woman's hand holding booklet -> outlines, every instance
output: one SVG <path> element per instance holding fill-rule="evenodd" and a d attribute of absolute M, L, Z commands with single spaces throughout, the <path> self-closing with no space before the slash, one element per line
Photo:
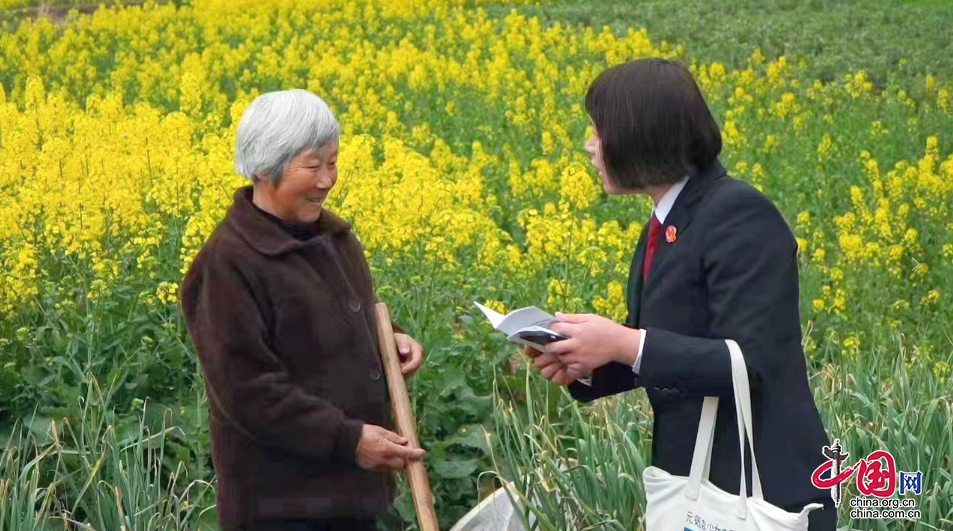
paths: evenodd
<path fill-rule="evenodd" d="M 541 352 L 545 352 L 545 344 L 565 339 L 567 338 L 549 329 L 550 324 L 558 320 L 555 316 L 549 314 L 535 307 L 529 307 L 518 309 L 503 315 L 477 302 L 473 303 L 480 309 L 489 320 L 495 329 L 507 335 L 509 341 L 518 344 L 531 347 Z"/>

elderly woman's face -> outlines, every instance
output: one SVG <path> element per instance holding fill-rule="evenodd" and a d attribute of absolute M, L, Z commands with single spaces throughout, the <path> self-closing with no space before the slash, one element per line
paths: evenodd
<path fill-rule="evenodd" d="M 337 181 L 337 171 L 338 141 L 336 140 L 317 150 L 305 150 L 290 161 L 276 189 L 264 181 L 266 194 L 270 196 L 269 201 L 277 216 L 293 223 L 311 223 L 318 219 L 328 194 Z"/>

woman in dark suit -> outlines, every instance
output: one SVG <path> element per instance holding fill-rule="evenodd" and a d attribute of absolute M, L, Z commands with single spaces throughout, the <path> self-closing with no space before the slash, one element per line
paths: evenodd
<path fill-rule="evenodd" d="M 756 455 L 766 501 L 795 513 L 813 501 L 826 506 L 810 513 L 810 531 L 835 530 L 836 510 L 828 493 L 813 486 L 810 475 L 823 462 L 822 447 L 829 444 L 809 387 L 801 341 L 797 247 L 794 235 L 773 203 L 748 183 L 730 177 L 718 159 L 722 146 L 721 133 L 688 69 L 662 59 L 643 59 L 609 68 L 593 81 L 585 100 L 595 131 L 585 145 L 609 194 L 642 193 L 651 197 L 655 206 L 636 247 L 628 280 L 626 324 L 619 324 L 598 315 L 559 314 L 551 329 L 569 338 L 549 345 L 545 354 L 527 351 L 546 378 L 567 386 L 576 400 L 589 401 L 641 387 L 645 388 L 654 412 L 652 464 L 674 475 L 688 476 L 704 396 L 720 397 L 710 478 L 722 490 L 738 494 L 739 449 L 729 354 L 724 339 L 734 339 L 743 350 L 750 378 Z M 751 487 L 749 462 L 746 468 L 748 491 Z"/>

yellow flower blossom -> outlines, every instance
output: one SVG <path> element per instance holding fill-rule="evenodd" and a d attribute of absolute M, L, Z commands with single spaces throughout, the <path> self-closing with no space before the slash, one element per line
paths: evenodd
<path fill-rule="evenodd" d="M 796 237 L 796 242 L 798 250 L 798 252 L 806 252 L 808 244 L 807 240 L 803 238 L 799 237 Z"/>
<path fill-rule="evenodd" d="M 627 313 L 625 302 L 624 284 L 614 281 L 609 283 L 606 297 L 596 296 L 593 301 L 593 307 L 597 313 L 615 321 L 620 322 L 624 320 Z"/>
<path fill-rule="evenodd" d="M 859 353 L 860 345 L 860 339 L 856 336 L 849 336 L 843 340 L 842 345 L 842 354 L 853 359 L 856 359 Z"/>
<path fill-rule="evenodd" d="M 486 307 L 491 309 L 497 312 L 505 315 L 507 312 L 504 303 L 500 301 L 496 300 L 488 300 L 483 303 Z"/>
<path fill-rule="evenodd" d="M 177 283 L 161 282 L 158 286 L 156 293 L 156 297 L 162 302 L 166 304 L 176 304 L 178 301 L 178 291 L 179 287 Z"/>
<path fill-rule="evenodd" d="M 934 365 L 933 372 L 934 376 L 938 382 L 942 383 L 946 383 L 947 379 L 948 379 L 951 372 L 951 365 L 944 361 L 939 361 Z"/>
<path fill-rule="evenodd" d="M 933 289 L 929 291 L 928 290 L 927 294 L 922 297 L 920 301 L 921 305 L 928 305 L 936 302 L 940 299 L 940 295 L 939 290 Z"/>

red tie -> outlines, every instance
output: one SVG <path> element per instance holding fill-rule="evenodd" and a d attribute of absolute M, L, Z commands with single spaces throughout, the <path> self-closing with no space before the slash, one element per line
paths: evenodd
<path fill-rule="evenodd" d="M 643 273 L 643 282 L 646 282 L 649 274 L 653 257 L 655 252 L 660 231 L 661 231 L 661 224 L 653 211 L 651 218 L 649 229 L 646 252 L 644 257 L 642 273 Z"/>

